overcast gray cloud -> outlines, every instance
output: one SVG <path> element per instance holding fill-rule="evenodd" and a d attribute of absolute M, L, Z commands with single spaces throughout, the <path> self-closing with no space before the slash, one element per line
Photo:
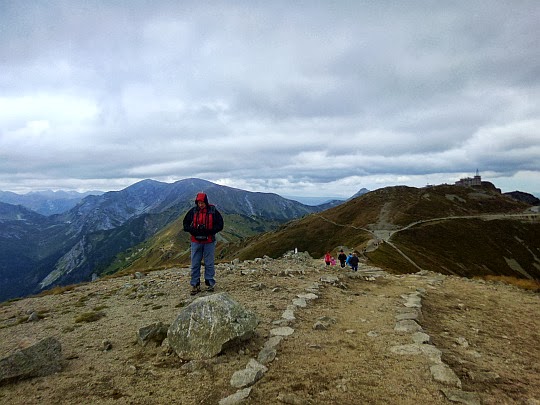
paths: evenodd
<path fill-rule="evenodd" d="M 262 1 L 99 1 L 0 1 L 0 189 L 21 192 L 38 189 L 116 190 L 146 178 L 170 182 L 194 176 L 230 186 L 285 195 L 322 195 L 348 197 L 363 187 L 370 189 L 399 184 L 415 186 L 452 182 L 479 169 L 483 177 L 508 192 L 517 189 L 540 195 L 540 3 L 536 1 L 341 1 L 270 2 Z"/>

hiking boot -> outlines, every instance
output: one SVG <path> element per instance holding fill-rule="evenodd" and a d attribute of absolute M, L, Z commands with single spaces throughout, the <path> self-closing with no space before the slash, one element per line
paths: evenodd
<path fill-rule="evenodd" d="M 210 281 L 205 279 L 205 284 L 207 287 L 206 291 L 209 292 L 214 292 L 214 285 L 212 285 Z"/>
<path fill-rule="evenodd" d="M 197 286 L 192 286 L 192 289 L 190 293 L 192 296 L 197 294 L 202 291 L 201 290 L 200 285 L 195 285 Z"/>

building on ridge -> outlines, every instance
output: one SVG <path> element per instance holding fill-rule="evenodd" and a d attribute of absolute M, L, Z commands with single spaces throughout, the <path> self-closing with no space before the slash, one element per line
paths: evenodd
<path fill-rule="evenodd" d="M 455 185 L 460 186 L 470 187 L 477 186 L 481 186 L 482 184 L 481 176 L 480 175 L 478 170 L 477 168 L 475 176 L 473 178 L 467 177 L 466 178 L 462 178 L 458 181 L 455 182 Z"/>

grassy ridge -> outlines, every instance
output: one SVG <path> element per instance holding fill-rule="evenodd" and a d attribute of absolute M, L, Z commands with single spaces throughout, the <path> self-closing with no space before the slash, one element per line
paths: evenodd
<path fill-rule="evenodd" d="M 227 216 L 225 220 L 227 225 L 217 246 L 216 259 L 222 261 L 251 259 L 265 255 L 276 258 L 293 249 L 309 252 L 312 257 L 322 257 L 327 250 L 335 252 L 341 245 L 360 251 L 376 236 L 368 230 L 398 230 L 418 221 L 433 219 L 442 219 L 416 225 L 395 233 L 391 241 L 422 269 L 468 277 L 493 275 L 540 279 L 540 222 L 508 218 L 496 220 L 460 219 L 454 217 L 490 214 L 510 214 L 523 212 L 531 206 L 502 195 L 490 184 L 481 187 L 471 188 L 444 185 L 421 189 L 402 186 L 385 188 L 368 193 L 326 211 L 289 222 L 274 230 L 268 231 L 268 225 L 253 218 Z M 126 263 L 129 271 L 184 265 L 189 264 L 189 245 L 187 235 L 181 231 L 180 219 L 145 243 L 127 253 L 116 263 Z M 381 244 L 378 249 L 367 254 L 369 263 L 396 273 L 415 273 L 418 269 L 388 244 Z"/>
<path fill-rule="evenodd" d="M 435 271 L 446 274 L 454 274 L 467 277 L 478 276 L 498 275 L 540 279 L 540 247 L 539 243 L 540 223 L 522 221 L 514 219 L 494 220 L 489 221 L 478 219 L 457 219 L 423 224 L 395 234 L 393 241 L 402 251 L 424 269 Z"/>

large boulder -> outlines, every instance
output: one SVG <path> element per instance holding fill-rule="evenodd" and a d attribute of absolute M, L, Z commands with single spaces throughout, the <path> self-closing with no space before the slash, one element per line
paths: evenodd
<path fill-rule="evenodd" d="M 226 293 L 219 293 L 198 298 L 184 308 L 169 328 L 167 336 L 170 347 L 175 351 L 180 358 L 187 360 L 199 360 L 212 358 L 221 352 L 225 345 L 229 344 L 236 340 L 245 340 L 252 336 L 258 324 L 258 319 L 254 313 L 244 308 Z"/>
<path fill-rule="evenodd" d="M 60 342 L 53 337 L 48 337 L 31 346 L 16 351 L 11 355 L 0 360 L 0 384 L 6 382 L 15 381 L 15 380 L 48 375 L 62 370 L 63 364 L 62 350 Z"/>

